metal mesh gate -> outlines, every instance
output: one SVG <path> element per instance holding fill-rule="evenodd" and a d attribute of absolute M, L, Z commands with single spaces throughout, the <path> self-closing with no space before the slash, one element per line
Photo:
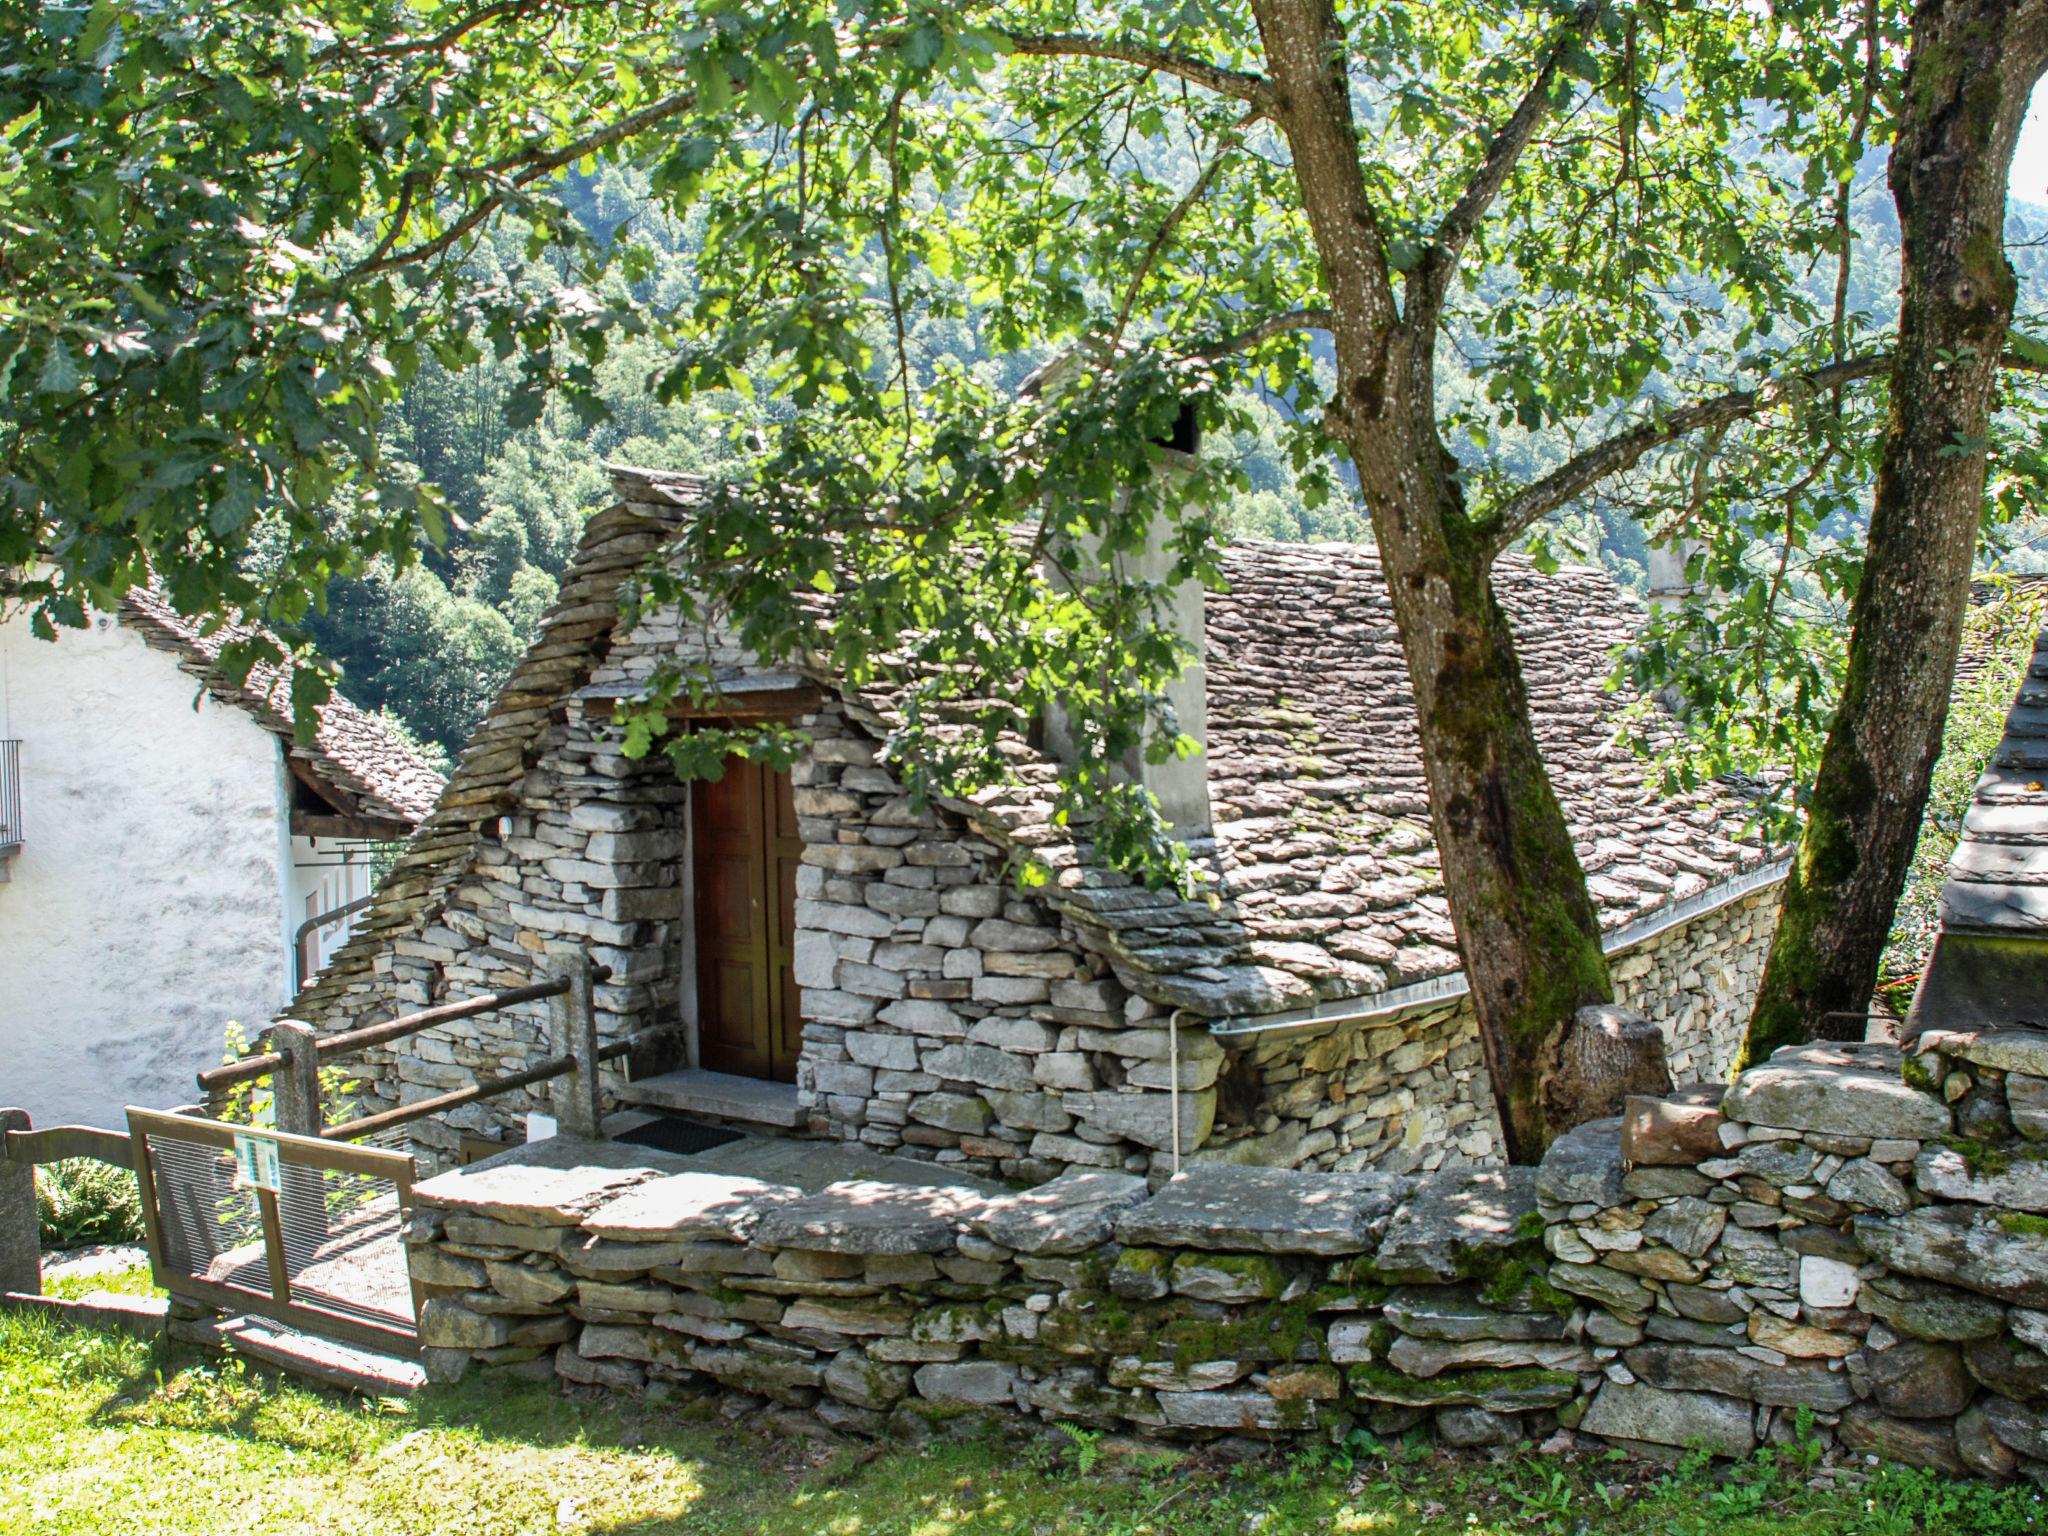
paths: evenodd
<path fill-rule="evenodd" d="M 398 1232 L 411 1200 L 413 1161 L 403 1153 L 288 1135 L 273 1130 L 132 1110 L 130 1114 L 156 1281 L 167 1290 L 216 1307 L 252 1313 L 340 1339 L 409 1354 L 417 1351 L 417 1303 Z"/>

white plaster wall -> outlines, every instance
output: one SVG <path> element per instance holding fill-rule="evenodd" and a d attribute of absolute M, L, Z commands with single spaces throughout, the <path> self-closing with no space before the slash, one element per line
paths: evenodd
<path fill-rule="evenodd" d="M 280 742 L 244 713 L 204 696 L 173 659 L 110 619 L 45 643 L 20 618 L 0 622 L 0 736 L 21 739 L 25 841 L 0 889 L 0 1104 L 25 1106 L 41 1125 L 75 1121 L 119 1128 L 126 1104 L 165 1107 L 195 1099 L 194 1071 L 219 1062 L 227 1020 L 258 1032 L 288 996 L 289 968 L 280 937 L 287 803 Z"/>
<path fill-rule="evenodd" d="M 370 894 L 374 867 L 370 843 L 353 839 L 315 838 L 294 835 L 289 838 L 290 871 L 283 913 L 283 941 L 287 954 L 295 953 L 298 931 L 306 920 L 333 911 Z M 352 931 L 358 914 L 320 928 L 306 941 L 311 974 L 322 968 Z"/>

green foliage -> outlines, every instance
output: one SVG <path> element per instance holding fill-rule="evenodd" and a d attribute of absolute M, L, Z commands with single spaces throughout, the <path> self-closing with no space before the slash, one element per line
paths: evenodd
<path fill-rule="evenodd" d="M 210 1106 L 211 1118 L 234 1124 L 271 1127 L 275 1125 L 275 1099 L 272 1076 L 267 1075 L 236 1083 L 221 1091 L 218 1101 Z M 321 1066 L 318 1072 L 324 1118 L 331 1124 L 347 1119 L 346 1105 L 361 1085 L 339 1064 Z M 225 1027 L 222 1065 L 230 1065 L 253 1053 L 251 1043 L 239 1022 L 230 1020 Z M 336 1188 L 346 1188 L 347 1179 L 327 1180 L 330 1205 Z"/>
<path fill-rule="evenodd" d="M 36 1205 L 41 1244 L 47 1249 L 97 1244 L 141 1242 L 145 1234 L 137 1180 L 132 1171 L 87 1158 L 73 1158 L 42 1165 L 36 1171 Z"/>
<path fill-rule="evenodd" d="M 1055 812 L 1106 860 L 1188 890 L 1196 878 L 1152 803 L 1111 765 L 1191 748 L 1159 694 L 1188 658 L 1160 623 L 1168 587 L 1217 581 L 1216 546 L 1231 533 L 1359 537 L 1364 525 L 1327 420 L 1328 355 L 1312 324 L 1258 325 L 1324 307 L 1323 264 L 1279 130 L 1202 72 L 1262 69 L 1249 7 L 1113 4 L 1086 17 L 1114 47 L 1075 44 L 1073 8 L 1044 0 L 938 7 L 791 0 L 689 9 L 367 0 L 0 7 L 0 566 L 51 557 L 21 590 L 47 631 L 153 574 L 183 612 L 264 618 L 443 746 L 457 745 L 544 607 L 612 453 L 711 472 L 721 482 L 674 570 L 648 571 L 638 593 L 733 628 L 771 664 L 809 656 L 904 699 L 887 748 L 923 800 L 1009 785 L 1016 742 L 1056 703 L 1078 742 Z M 1561 59 L 1552 112 L 1473 235 L 1444 315 L 1438 414 L 1482 517 L 1592 437 L 1882 340 L 1889 304 L 1852 263 L 1839 313 L 1830 279 L 1871 221 L 1851 206 L 1892 104 L 1862 81 L 1896 60 L 1904 6 L 1885 0 L 1868 37 L 1818 0 L 1763 7 L 1609 7 Z M 1757 759 L 1799 766 L 1830 697 L 1827 614 L 1855 582 L 1852 525 L 1867 480 L 1870 396 L 1800 401 L 1645 461 L 1620 500 L 1658 532 L 1677 510 L 1709 538 L 1700 573 L 1733 595 L 1709 621 L 1671 620 L 1634 667 L 1690 691 L 1705 746 L 1672 761 L 1677 781 Z M 1449 0 L 1346 17 L 1362 168 L 1396 275 L 1427 271 L 1433 233 L 1560 36 L 1559 7 Z M 699 773 L 724 750 L 786 756 L 784 736 L 670 738 L 655 710 L 710 680 L 688 654 L 621 723 L 628 745 Z M 1168 571 L 1073 591 L 1081 549 L 1127 556 L 1155 525 L 1172 545 Z M 1630 517 L 1577 505 L 1539 539 L 1641 560 Z M 1151 474 L 1183 403 L 1227 450 L 1188 475 Z M 2033 504 L 2033 452 L 2017 430 L 2002 440 L 2001 518 Z M 1019 402 L 1023 370 L 1056 354 L 1081 361 L 1071 384 Z M 330 670 L 308 665 L 300 705 L 322 696 Z M 1046 512 L 1037 546 L 1013 536 Z"/>

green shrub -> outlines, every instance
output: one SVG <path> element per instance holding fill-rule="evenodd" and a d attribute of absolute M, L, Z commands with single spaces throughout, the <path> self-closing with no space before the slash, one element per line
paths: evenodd
<path fill-rule="evenodd" d="M 61 1160 L 38 1168 L 36 1178 L 37 1206 L 42 1245 L 50 1249 L 87 1244 L 141 1242 L 145 1235 L 137 1180 L 131 1171 L 87 1158 Z"/>

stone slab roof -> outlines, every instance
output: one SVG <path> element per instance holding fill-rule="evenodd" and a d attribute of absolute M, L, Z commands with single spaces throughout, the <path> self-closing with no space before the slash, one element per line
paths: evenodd
<path fill-rule="evenodd" d="M 2037 634 L 2030 664 L 2007 719 L 2004 735 L 1979 783 L 1944 885 L 1941 904 L 1943 931 L 2048 934 L 2048 626 Z"/>
<path fill-rule="evenodd" d="M 178 613 L 157 589 L 137 587 L 120 600 L 117 618 L 156 648 L 167 651 L 219 701 L 240 708 L 282 739 L 291 759 L 342 813 L 410 830 L 426 819 L 443 787 L 443 776 L 379 719 L 337 694 L 319 707 L 317 728 L 311 743 L 300 743 L 294 732 L 289 669 L 258 664 L 239 687 L 229 682 L 216 666 L 223 646 L 251 631 L 229 626 L 207 633 L 199 622 Z"/>
<path fill-rule="evenodd" d="M 517 806 L 517 789 L 546 730 L 609 654 L 619 618 L 618 590 L 624 578 L 660 547 L 702 489 L 701 482 L 671 476 L 663 488 L 649 488 L 635 505 L 620 504 L 595 514 L 586 524 L 576 554 L 530 648 L 515 666 L 460 755 L 438 799 L 374 894 L 370 908 L 358 919 L 351 937 L 301 993 L 294 1009 L 312 1015 L 374 973 L 380 955 L 398 937 L 418 931 L 473 863 L 485 830 Z"/>
<path fill-rule="evenodd" d="M 1214 834 L 1192 850 L 1220 878 L 1221 909 L 1143 890 L 1096 865 L 1051 818 L 1054 764 L 1016 744 L 1021 784 L 954 807 L 981 832 L 1032 854 L 1056 871 L 1052 897 L 1100 946 L 1131 968 L 1140 992 L 1213 1018 L 1268 1014 L 1454 974 L 1460 963 L 1437 865 L 1407 669 L 1376 554 L 1362 547 L 1242 542 L 1223 555 L 1228 588 L 1207 598 L 1208 754 Z M 1615 931 L 1767 869 L 1775 852 L 1744 831 L 1741 801 L 1724 788 L 1669 797 L 1621 734 L 1630 694 L 1606 690 L 1611 653 L 1642 625 L 1641 604 L 1597 569 L 1570 566 L 1549 577 L 1515 557 L 1497 567 L 1497 583 L 1516 633 L 1537 733 L 1606 928 Z M 701 489 L 692 478 L 614 466 L 621 502 L 644 513 L 686 505 Z M 846 700 L 882 728 L 894 712 L 886 695 Z"/>
<path fill-rule="evenodd" d="M 1436 865 L 1405 665 L 1374 553 L 1353 546 L 1236 545 L 1224 557 L 1231 590 L 1208 596 L 1209 753 L 1215 833 L 1192 850 L 1220 879 L 1219 907 L 1146 890 L 1097 865 L 1050 816 L 1055 765 L 1016 742 L 1021 784 L 945 807 L 1000 844 L 1035 855 L 1055 872 L 1048 896 L 1140 993 L 1213 1019 L 1259 1017 L 1455 975 L 1459 966 Z M 1569 567 L 1548 578 L 1514 559 L 1502 562 L 1498 583 L 1522 652 L 1538 734 L 1609 932 L 1677 912 L 1741 878 L 1771 876 L 1773 851 L 1743 832 L 1740 801 L 1721 789 L 1670 798 L 1617 732 L 1629 696 L 1605 691 L 1610 654 L 1641 622 L 1637 601 L 1596 570 Z M 594 517 L 539 633 L 464 750 L 446 788 L 346 945 L 307 990 L 313 1005 L 369 973 L 391 938 L 419 927 L 472 862 L 483 826 L 515 808 L 519 784 L 550 722 L 561 718 L 627 639 L 617 633 L 620 581 L 668 540 L 704 494 L 702 480 L 677 473 L 613 467 L 619 503 Z M 845 697 L 850 713 L 883 732 L 892 709 L 888 697 Z"/>

